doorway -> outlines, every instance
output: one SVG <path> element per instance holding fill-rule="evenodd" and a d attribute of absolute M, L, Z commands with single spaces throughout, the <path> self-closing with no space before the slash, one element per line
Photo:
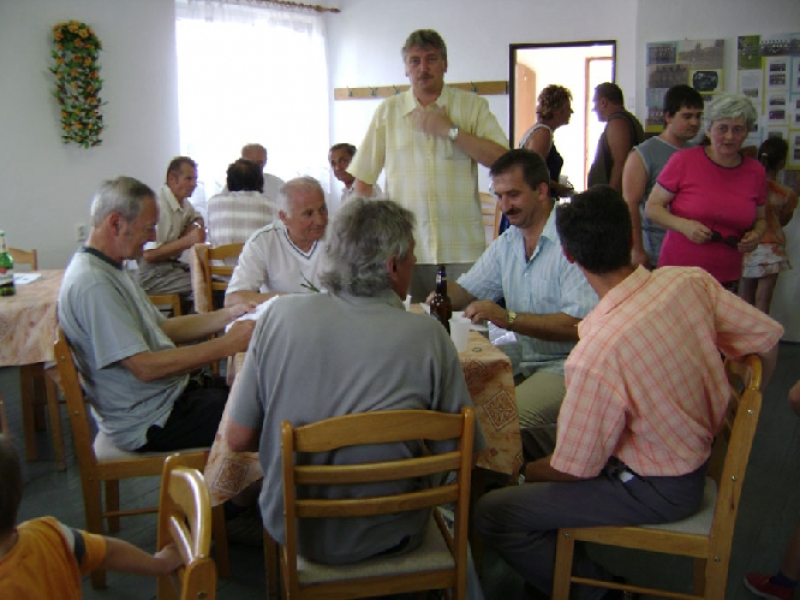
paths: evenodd
<path fill-rule="evenodd" d="M 554 141 L 565 160 L 562 172 L 577 190 L 585 189 L 586 179 L 594 154 L 598 139 L 604 128 L 592 111 L 592 99 L 595 86 L 603 81 L 614 81 L 616 41 L 611 40 L 593 41 L 567 42 L 552 44 L 511 44 L 510 49 L 510 92 L 511 100 L 510 121 L 511 147 L 517 147 L 522 136 L 536 121 L 536 101 L 541 90 L 552 84 L 562 85 L 571 91 L 573 114 L 569 124 L 555 130 Z"/>

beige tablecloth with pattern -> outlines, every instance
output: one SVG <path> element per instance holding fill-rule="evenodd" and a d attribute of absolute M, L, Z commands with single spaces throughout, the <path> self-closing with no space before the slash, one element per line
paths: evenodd
<path fill-rule="evenodd" d="M 44 270 L 39 272 L 42 276 L 34 282 L 16 286 L 16 296 L 0 297 L 0 367 L 26 365 L 54 360 L 54 343 L 57 320 L 56 313 L 58 295 L 65 270 Z"/>
<path fill-rule="evenodd" d="M 486 439 L 487 447 L 478 457 L 477 465 L 483 468 L 511 475 L 522 463 L 522 452 L 519 425 L 511 363 L 506 355 L 478 333 L 471 332 L 467 351 L 459 354 L 469 391 L 476 409 L 476 417 Z M 257 452 L 236 453 L 230 450 L 224 435 L 229 414 L 226 407 L 204 472 L 205 480 L 210 491 L 213 506 L 220 504 L 263 476 L 259 465 Z M 244 353 L 236 357 L 237 370 L 241 369 Z"/>

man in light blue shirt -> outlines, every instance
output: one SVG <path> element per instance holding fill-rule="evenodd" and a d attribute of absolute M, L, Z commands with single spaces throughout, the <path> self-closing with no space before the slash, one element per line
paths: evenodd
<path fill-rule="evenodd" d="M 447 286 L 454 309 L 465 308 L 465 315 L 475 321 L 485 319 L 517 335 L 521 352 L 520 360 L 514 367 L 520 426 L 528 431 L 523 437 L 527 458 L 551 453 L 555 446 L 555 424 L 565 391 L 562 365 L 578 339 L 577 323 L 591 311 L 599 299 L 579 269 L 564 256 L 555 226 L 554 202 L 549 195 L 549 173 L 543 160 L 537 153 L 517 148 L 501 156 L 491 167 L 495 196 L 512 226 L 493 242 L 467 273 Z M 506 309 L 496 302 L 505 297 Z"/>

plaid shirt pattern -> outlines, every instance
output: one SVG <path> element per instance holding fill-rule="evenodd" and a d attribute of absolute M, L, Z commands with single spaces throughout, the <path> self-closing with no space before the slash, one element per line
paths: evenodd
<path fill-rule="evenodd" d="M 780 338 L 784 330 L 777 322 L 724 289 L 701 268 L 666 267 L 651 273 L 641 267 L 610 291 L 579 325 L 580 341 L 565 364 L 567 392 L 558 418 L 558 442 L 550 464 L 557 470 L 580 477 L 596 476 L 612 455 L 642 476 L 677 476 L 697 470 L 708 459 L 713 438 L 722 422 L 729 396 L 729 388 L 719 351 L 730 357 L 767 352 Z"/>

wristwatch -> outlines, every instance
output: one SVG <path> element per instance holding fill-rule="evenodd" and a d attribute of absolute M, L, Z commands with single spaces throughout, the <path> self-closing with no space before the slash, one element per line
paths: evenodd
<path fill-rule="evenodd" d="M 507 311 L 507 323 L 506 330 L 508 331 L 512 331 L 512 327 L 517 317 L 517 313 L 513 311 Z"/>
<path fill-rule="evenodd" d="M 455 142 L 459 134 L 459 128 L 455 126 L 454 126 L 449 129 L 447 136 L 448 138 L 451 142 Z"/>

